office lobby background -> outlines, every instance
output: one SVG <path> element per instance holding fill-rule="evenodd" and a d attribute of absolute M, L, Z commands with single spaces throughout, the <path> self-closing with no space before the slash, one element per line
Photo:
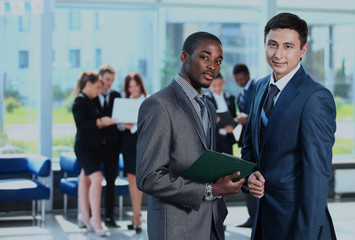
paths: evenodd
<path fill-rule="evenodd" d="M 333 93 L 337 108 L 337 127 L 333 161 L 355 162 L 354 129 L 355 75 L 355 6 L 352 0 L 248 0 L 105 0 L 101 1 L 87 0 L 0 0 L 0 154 L 9 153 L 39 153 L 51 158 L 54 172 L 59 170 L 58 159 L 61 152 L 72 151 L 76 129 L 70 108 L 73 98 L 71 94 L 82 71 L 88 69 L 96 71 L 101 64 L 111 64 L 117 71 L 113 89 L 122 91 L 125 74 L 131 71 L 138 71 L 142 76 L 150 95 L 168 85 L 180 68 L 179 57 L 184 39 L 194 31 L 208 31 L 218 36 L 223 43 L 224 57 L 221 71 L 227 82 L 227 90 L 236 96 L 240 90 L 233 79 L 232 70 L 235 63 L 242 62 L 247 63 L 253 79 L 258 79 L 271 72 L 265 60 L 263 45 L 263 29 L 268 19 L 279 12 L 293 12 L 307 21 L 309 28 L 309 47 L 306 55 L 301 63 L 309 74 L 317 81 L 323 84 Z M 344 196 L 355 193 L 355 169 L 342 169 L 335 171 L 335 192 Z M 52 197 L 45 207 L 49 210 L 53 209 L 53 190 Z M 52 175 L 48 184 L 55 185 Z"/>

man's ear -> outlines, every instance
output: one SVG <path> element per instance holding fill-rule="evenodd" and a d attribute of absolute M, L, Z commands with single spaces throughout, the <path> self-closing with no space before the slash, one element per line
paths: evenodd
<path fill-rule="evenodd" d="M 182 52 L 180 56 L 180 58 L 183 63 L 187 63 L 188 62 L 189 54 L 187 52 L 183 51 Z"/>

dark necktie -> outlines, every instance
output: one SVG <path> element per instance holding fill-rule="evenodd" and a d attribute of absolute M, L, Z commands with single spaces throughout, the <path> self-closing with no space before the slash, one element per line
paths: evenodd
<path fill-rule="evenodd" d="M 110 115 L 109 114 L 108 106 L 106 97 L 108 96 L 106 94 L 102 94 L 104 98 L 103 111 L 105 115 L 106 116 Z"/>
<path fill-rule="evenodd" d="M 273 108 L 274 104 L 273 98 L 278 94 L 279 90 L 276 85 L 272 84 L 271 84 L 269 88 L 269 90 L 263 105 L 263 110 L 264 114 L 262 114 L 262 118 L 265 117 L 267 117 L 263 119 L 264 126 L 266 126 L 268 121 L 268 119 Z"/>
<path fill-rule="evenodd" d="M 240 111 L 243 112 L 244 112 L 245 106 L 245 90 L 243 89 L 240 94 L 238 99 L 237 104 L 239 108 Z"/>
<path fill-rule="evenodd" d="M 262 122 L 260 128 L 260 143 L 262 143 L 264 132 L 268 122 L 268 119 L 270 115 L 273 108 L 274 104 L 273 98 L 278 94 L 280 90 L 278 89 L 276 85 L 272 84 L 271 84 L 269 88 L 269 90 L 265 100 L 263 106 L 261 114 L 261 120 Z"/>
<path fill-rule="evenodd" d="M 208 110 L 207 110 L 205 101 L 203 97 L 201 96 L 196 96 L 195 99 L 198 104 L 199 104 L 201 111 L 201 118 L 204 131 L 206 137 L 206 141 L 209 148 L 210 146 L 210 134 L 208 114 Z"/>

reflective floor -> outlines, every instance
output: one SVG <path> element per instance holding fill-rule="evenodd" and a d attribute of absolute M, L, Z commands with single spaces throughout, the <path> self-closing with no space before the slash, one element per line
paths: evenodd
<path fill-rule="evenodd" d="M 33 221 L 31 217 L 27 216 L 17 216 L 13 213 L 10 214 L 0 213 L 0 239 L 13 240 L 51 240 L 55 239 L 62 240 L 82 240 L 87 239 L 91 240 L 98 239 L 104 239 L 106 238 L 97 237 L 92 233 L 87 233 L 85 229 L 79 229 L 77 226 L 76 215 L 76 211 L 73 210 L 68 213 L 67 218 L 63 216 L 61 211 L 56 211 L 46 214 L 46 221 L 42 225 L 39 220 Z M 351 201 L 329 203 L 329 208 L 335 225 L 337 236 L 339 240 L 355 240 L 355 200 Z M 227 239 L 234 240 L 245 240 L 250 239 L 251 229 L 240 228 L 235 226 L 243 223 L 248 217 L 246 206 L 228 206 L 229 213 L 226 219 L 225 223 L 227 227 L 225 234 Z M 129 221 L 131 213 L 128 208 L 123 215 L 122 221 L 118 221 L 121 227 L 116 229 L 109 228 L 110 234 L 106 239 L 125 240 L 131 239 L 138 240 L 143 240 L 148 239 L 146 231 L 146 211 L 142 211 L 143 232 L 139 234 L 127 229 L 127 224 L 131 223 Z"/>

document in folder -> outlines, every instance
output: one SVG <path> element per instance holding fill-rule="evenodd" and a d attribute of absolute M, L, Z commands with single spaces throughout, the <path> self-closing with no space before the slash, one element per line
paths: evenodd
<path fill-rule="evenodd" d="M 112 114 L 112 118 L 117 120 L 116 121 L 119 123 L 137 123 L 138 118 L 138 114 L 140 106 L 144 99 L 140 99 L 120 98 L 115 98 L 114 101 Z"/>
<path fill-rule="evenodd" d="M 235 182 L 239 180 L 247 175 L 257 164 L 247 161 L 241 159 L 241 158 L 228 154 L 224 153 L 220 153 L 210 150 L 206 150 L 190 167 L 183 175 L 184 178 L 204 183 L 213 183 L 219 178 L 223 176 L 229 175 L 237 171 L 240 171 L 240 176 L 232 180 Z"/>

